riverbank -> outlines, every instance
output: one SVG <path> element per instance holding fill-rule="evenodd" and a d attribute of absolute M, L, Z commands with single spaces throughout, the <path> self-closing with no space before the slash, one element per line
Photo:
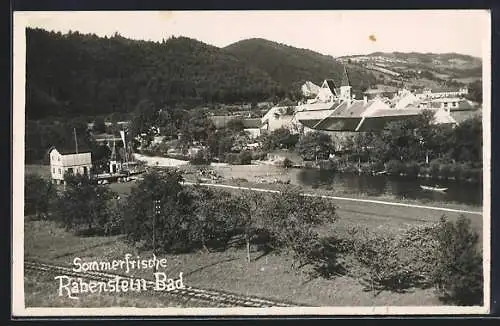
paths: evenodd
<path fill-rule="evenodd" d="M 437 222 L 444 215 L 450 220 L 454 221 L 461 215 L 463 215 L 471 220 L 471 227 L 480 235 L 480 242 L 482 245 L 483 223 L 483 216 L 481 210 L 465 205 L 457 205 L 441 203 L 434 203 L 423 206 L 418 203 L 412 202 L 405 203 L 400 201 L 381 201 L 379 197 L 370 197 L 366 196 L 350 197 L 343 196 L 342 198 L 329 198 L 336 204 L 336 212 L 339 217 L 339 221 L 335 224 L 335 228 L 339 230 L 346 230 L 353 227 L 365 228 L 375 232 L 388 233 L 396 234 L 407 228 L 424 224 Z M 230 182 L 225 181 L 211 185 L 225 191 L 234 192 L 254 191 L 258 189 L 273 191 L 279 191 L 290 185 L 268 184 L 254 184 L 247 182 L 236 181 Z M 327 196 L 337 197 L 332 192 L 315 190 L 311 191 L 305 190 L 299 186 L 295 188 L 308 195 Z M 447 211 L 448 209 L 457 211 Z M 241 189 L 235 189 L 236 186 Z"/>
<path fill-rule="evenodd" d="M 217 183 L 240 186 L 248 186 L 273 190 L 278 189 L 285 183 L 290 183 L 304 192 L 311 192 L 323 195 L 338 196 L 344 196 L 354 198 L 380 200 L 420 205 L 424 205 L 466 210 L 482 211 L 482 205 L 475 205 L 460 203 L 449 200 L 436 200 L 432 198 L 405 198 L 392 194 L 384 194 L 376 195 L 361 191 L 356 188 L 343 187 L 332 184 L 318 185 L 299 185 L 300 180 L 296 177 L 291 177 L 289 170 L 274 166 L 264 165 L 232 165 L 216 164 L 202 168 L 212 170 L 223 178 Z M 50 178 L 50 170 L 49 166 L 43 165 L 25 165 L 25 174 L 36 174 L 46 178 Z M 175 167 L 186 173 L 187 181 L 197 182 L 198 172 L 201 167 L 181 164 Z M 128 193 L 130 188 L 136 183 L 123 183 L 111 184 L 112 188 L 117 190 L 120 193 Z M 166 166 L 156 165 L 154 164 L 150 167 L 156 167 L 161 168 Z M 301 174 L 305 170 L 298 170 Z"/>
<path fill-rule="evenodd" d="M 440 207 L 459 210 L 469 211 L 482 212 L 482 206 L 472 205 L 447 201 L 439 201 L 428 199 L 419 199 L 401 198 L 397 196 L 385 194 L 377 196 L 344 189 L 336 189 L 332 187 L 325 186 L 321 187 L 314 187 L 289 183 L 284 182 L 278 179 L 278 182 L 269 182 L 264 183 L 251 181 L 241 178 L 236 178 L 232 179 L 224 179 L 220 181 L 217 181 L 217 184 L 224 185 L 256 188 L 277 191 L 281 189 L 285 186 L 293 187 L 304 193 L 308 193 L 323 196 L 334 196 L 365 200 L 386 201 L 400 204 L 421 205 L 436 207 Z"/>

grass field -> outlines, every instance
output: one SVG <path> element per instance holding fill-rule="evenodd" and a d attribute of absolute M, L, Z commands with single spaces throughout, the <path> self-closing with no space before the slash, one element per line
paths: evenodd
<path fill-rule="evenodd" d="M 207 307 L 208 303 L 204 305 L 192 301 L 188 304 L 184 302 L 180 302 L 179 299 L 165 296 L 155 296 L 150 293 L 143 293 L 131 295 L 122 293 L 104 294 L 88 294 L 80 296 L 78 300 L 72 299 L 64 295 L 59 297 L 58 290 L 58 281 L 46 274 L 37 273 L 27 270 L 24 275 L 25 291 L 26 295 L 25 302 L 26 307 L 44 307 L 85 308 L 126 307 L 149 308 L 160 308 L 173 307 L 177 308 L 194 307 Z"/>
<path fill-rule="evenodd" d="M 195 286 L 285 300 L 317 306 L 373 306 L 440 305 L 432 290 L 417 289 L 407 293 L 395 293 L 384 291 L 376 296 L 371 292 L 364 291 L 364 287 L 355 279 L 345 276 L 340 276 L 333 279 L 315 278 L 310 280 L 308 275 L 291 269 L 291 258 L 286 255 L 270 254 L 266 256 L 256 250 L 251 252 L 252 261 L 247 263 L 244 249 L 232 248 L 224 252 L 201 252 L 179 255 L 163 255 L 167 260 L 166 275 L 176 275 L 180 272 L 184 273 L 184 283 L 188 286 Z M 79 257 L 84 261 L 121 259 L 128 253 L 147 259 L 153 256 L 148 252 L 140 252 L 126 243 L 119 237 L 108 238 L 102 237 L 80 237 L 66 232 L 48 221 L 25 221 L 25 259 L 34 259 L 71 266 L 74 257 Z M 36 306 L 47 300 L 47 295 L 54 304 L 65 306 L 73 306 L 72 299 L 56 297 L 53 293 L 58 290 L 52 286 L 48 280 L 39 284 L 28 277 L 25 281 L 26 306 Z M 127 296 L 120 302 L 107 298 L 100 299 L 104 304 L 141 306 L 145 300 L 151 300 L 151 307 L 160 304 L 153 298 L 134 299 Z M 130 275 L 151 278 L 151 270 L 133 270 Z M 92 298 L 88 298 L 85 304 L 93 305 Z"/>
<path fill-rule="evenodd" d="M 396 293 L 385 291 L 375 296 L 373 292 L 366 292 L 358 280 L 348 276 L 339 276 L 332 279 L 318 278 L 309 279 L 308 274 L 291 269 L 291 256 L 272 254 L 265 255 L 254 248 L 251 253 L 252 262 L 246 263 L 245 249 L 233 247 L 223 252 L 198 252 L 180 255 L 167 254 L 162 257 L 168 260 L 167 274 L 176 275 L 183 271 L 186 284 L 200 287 L 266 297 L 317 306 L 372 306 L 441 305 L 432 290 L 416 289 L 406 293 Z M 128 253 L 147 259 L 153 256 L 150 252 L 140 252 L 134 247 L 126 243 L 122 236 L 104 237 L 97 236 L 87 237 L 74 235 L 56 226 L 52 221 L 31 221 L 26 219 L 24 227 L 25 259 L 31 259 L 71 266 L 74 258 L 79 257 L 84 261 L 121 259 Z M 437 221 L 444 212 L 415 208 L 372 204 L 344 201 L 335 201 L 339 222 L 325 228 L 325 234 L 335 233 L 345 235 L 345 229 L 352 226 L 365 227 L 373 231 L 384 233 L 397 233 L 408 227 Z M 76 304 L 72 299 L 58 297 L 47 293 L 56 291 L 54 282 L 42 279 L 33 281 L 28 277 L 25 281 L 26 305 L 37 306 L 47 301 L 49 306 L 105 306 L 110 305 L 147 307 L 178 306 L 184 303 L 158 301 L 159 299 L 152 296 L 109 298 L 94 299 L 90 297 Z M 109 184 L 112 190 L 126 196 L 135 185 L 135 182 Z M 482 219 L 480 215 L 465 215 L 471 219 L 473 228 L 482 235 Z M 151 271 L 140 270 L 133 272 L 133 276 L 152 278 Z M 248 183 L 244 181 L 245 186 L 272 188 L 280 185 Z M 45 169 L 37 167 L 27 167 L 27 171 L 43 174 Z M 458 217 L 459 213 L 445 213 L 452 220 Z M 478 210 L 473 207 L 450 205 L 455 208 Z M 324 194 L 322 190 L 314 189 L 314 192 Z"/>

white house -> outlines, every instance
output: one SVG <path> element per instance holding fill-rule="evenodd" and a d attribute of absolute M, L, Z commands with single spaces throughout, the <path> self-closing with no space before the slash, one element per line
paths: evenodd
<path fill-rule="evenodd" d="M 436 98 L 457 97 L 464 96 L 468 95 L 468 89 L 467 87 L 463 87 L 456 90 L 457 89 L 444 88 L 424 89 L 422 93 L 418 94 L 417 95 L 418 98 L 423 99 Z"/>
<path fill-rule="evenodd" d="M 65 173 L 69 173 L 74 175 L 79 174 L 86 175 L 90 175 L 90 171 L 92 167 L 92 161 L 90 152 L 79 153 L 68 151 L 59 151 L 55 148 L 51 148 L 49 151 L 51 176 L 54 183 L 58 183 L 62 184 L 64 181 L 64 177 Z"/>

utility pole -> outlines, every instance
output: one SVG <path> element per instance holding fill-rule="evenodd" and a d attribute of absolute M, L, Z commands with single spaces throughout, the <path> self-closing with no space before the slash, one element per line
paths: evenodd
<path fill-rule="evenodd" d="M 156 255 L 156 230 L 155 232 L 156 226 L 155 227 L 156 221 L 156 217 L 161 213 L 161 209 L 160 200 L 154 200 L 154 204 L 153 221 L 153 226 L 152 228 L 153 232 L 152 236 L 153 246 L 153 255 Z M 154 273 L 156 273 L 156 264 L 155 262 L 154 269 Z"/>
<path fill-rule="evenodd" d="M 76 128 L 74 128 L 74 137 L 76 150 L 76 154 L 78 154 L 78 145 L 76 133 Z"/>

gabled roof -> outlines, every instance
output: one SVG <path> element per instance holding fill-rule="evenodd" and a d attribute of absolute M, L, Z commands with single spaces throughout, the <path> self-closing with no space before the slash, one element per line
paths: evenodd
<path fill-rule="evenodd" d="M 352 86 L 351 83 L 346 67 L 344 65 L 344 72 L 341 83 L 341 86 Z"/>
<path fill-rule="evenodd" d="M 52 146 L 48 149 L 47 153 L 50 154 L 53 150 L 57 150 L 58 153 L 62 155 L 82 154 L 87 153 L 91 153 L 91 151 L 89 147 L 85 145 L 80 146 L 80 144 L 79 143 L 78 149 L 78 153 L 76 153 L 76 148 L 64 147 L 60 147 Z"/>
<path fill-rule="evenodd" d="M 337 88 L 334 81 L 331 79 L 326 79 L 325 81 L 327 84 L 331 92 L 335 95 L 337 94 L 336 88 L 337 90 Z"/>
<path fill-rule="evenodd" d="M 245 129 L 256 128 L 260 128 L 262 124 L 261 119 L 259 118 L 252 118 L 250 119 L 243 119 L 241 120 Z"/>
<path fill-rule="evenodd" d="M 436 124 L 455 124 L 457 123 L 453 116 L 445 110 L 443 109 L 437 109 L 434 115 L 434 119 L 433 123 Z"/>

